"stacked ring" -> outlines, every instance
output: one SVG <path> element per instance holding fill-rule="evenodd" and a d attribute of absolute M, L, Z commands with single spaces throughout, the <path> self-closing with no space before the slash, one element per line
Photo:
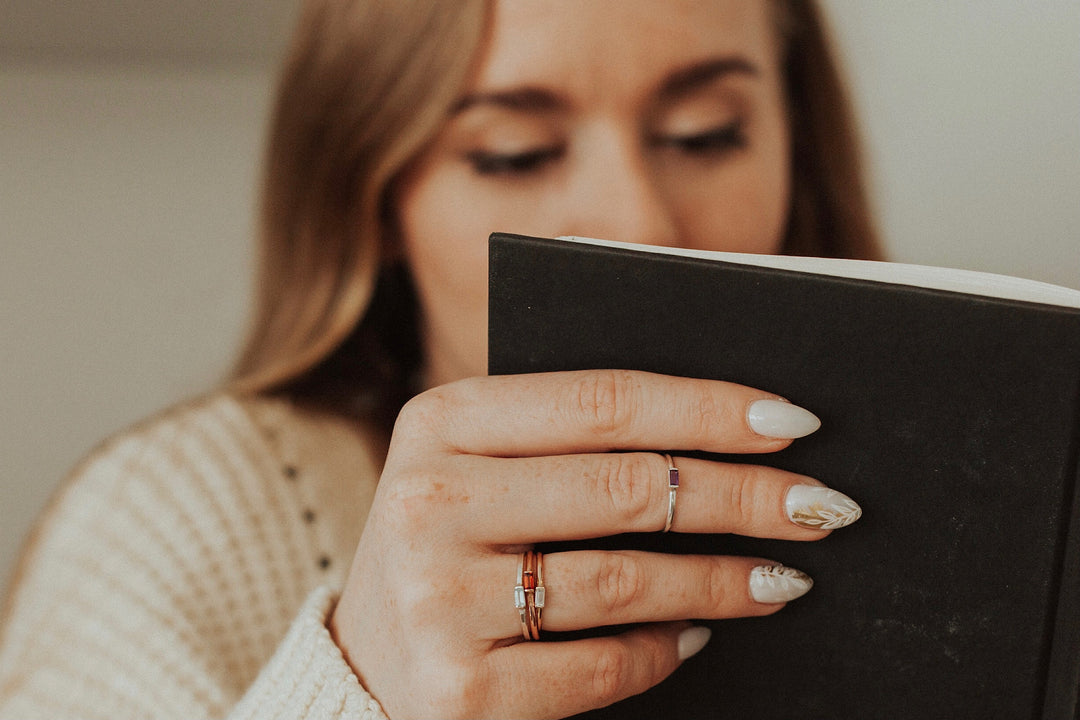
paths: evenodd
<path fill-rule="evenodd" d="M 546 600 L 546 591 L 543 581 L 543 554 L 535 551 L 526 551 L 519 555 L 517 584 L 514 589 L 514 607 L 518 610 L 523 638 L 527 640 L 539 640 L 542 623 L 542 615 Z"/>
<path fill-rule="evenodd" d="M 536 584 L 532 597 L 533 601 L 532 606 L 531 621 L 529 625 L 530 634 L 533 640 L 539 640 L 540 632 L 542 625 L 542 616 L 546 601 L 546 589 L 544 585 L 543 568 L 543 554 L 535 551 L 534 556 L 534 565 Z"/>

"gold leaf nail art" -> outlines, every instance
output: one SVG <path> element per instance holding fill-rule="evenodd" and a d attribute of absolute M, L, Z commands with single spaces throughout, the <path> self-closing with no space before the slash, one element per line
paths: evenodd
<path fill-rule="evenodd" d="M 790 488 L 786 501 L 786 509 L 790 520 L 798 526 L 821 530 L 832 530 L 848 526 L 858 520 L 862 515 L 862 508 L 853 500 L 844 494 L 826 487 L 803 485 Z"/>
<path fill-rule="evenodd" d="M 813 587 L 813 580 L 805 573 L 799 570 L 781 565 L 757 566 L 751 571 L 750 580 L 750 594 L 756 602 L 767 603 L 787 602 L 803 595 Z"/>

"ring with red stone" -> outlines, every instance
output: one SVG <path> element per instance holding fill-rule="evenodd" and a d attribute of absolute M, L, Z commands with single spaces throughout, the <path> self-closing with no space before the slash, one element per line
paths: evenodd
<path fill-rule="evenodd" d="M 678 470 L 669 454 L 665 454 L 664 457 L 668 465 L 667 475 L 669 494 L 669 500 L 665 524 L 662 532 L 666 533 L 670 531 L 672 525 L 675 509 L 677 491 L 680 483 Z"/>
<path fill-rule="evenodd" d="M 530 639 L 539 640 L 542 624 L 542 616 L 546 601 L 546 589 L 544 585 L 543 570 L 543 554 L 535 551 L 532 555 L 532 568 L 534 572 L 535 586 L 531 593 L 531 599 L 528 616 L 527 615 Z"/>

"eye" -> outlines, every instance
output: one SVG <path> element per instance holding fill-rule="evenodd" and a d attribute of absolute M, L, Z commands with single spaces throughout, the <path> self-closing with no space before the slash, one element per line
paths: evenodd
<path fill-rule="evenodd" d="M 702 132 L 685 135 L 659 135 L 653 139 L 654 146 L 673 149 L 689 155 L 703 155 L 720 154 L 744 148 L 747 144 L 747 137 L 741 121 L 738 121 Z"/>
<path fill-rule="evenodd" d="M 477 174 L 491 176 L 504 176 L 523 175 L 539 171 L 547 165 L 561 158 L 565 150 L 560 146 L 554 146 L 535 149 L 517 153 L 502 153 L 479 150 L 467 153 L 466 158 Z"/>

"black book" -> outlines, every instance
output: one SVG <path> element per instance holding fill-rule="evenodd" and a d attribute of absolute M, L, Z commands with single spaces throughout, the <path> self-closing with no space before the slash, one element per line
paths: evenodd
<path fill-rule="evenodd" d="M 759 462 L 815 477 L 856 499 L 865 512 L 860 521 L 812 544 L 721 535 L 649 534 L 603 539 L 598 546 L 761 556 L 801 569 L 816 580 L 813 590 L 771 617 L 710 622 L 712 641 L 668 680 L 644 694 L 588 715 L 595 718 L 1025 719 L 1077 719 L 1080 684 L 1080 495 L 1076 492 L 1080 446 L 1080 291 L 978 273 L 856 261 L 704 253 L 574 239 L 550 240 L 495 233 L 490 240 L 489 372 L 497 374 L 596 368 L 622 368 L 733 381 L 785 396 L 821 417 L 822 429 L 777 454 L 730 456 L 733 462 Z"/>

